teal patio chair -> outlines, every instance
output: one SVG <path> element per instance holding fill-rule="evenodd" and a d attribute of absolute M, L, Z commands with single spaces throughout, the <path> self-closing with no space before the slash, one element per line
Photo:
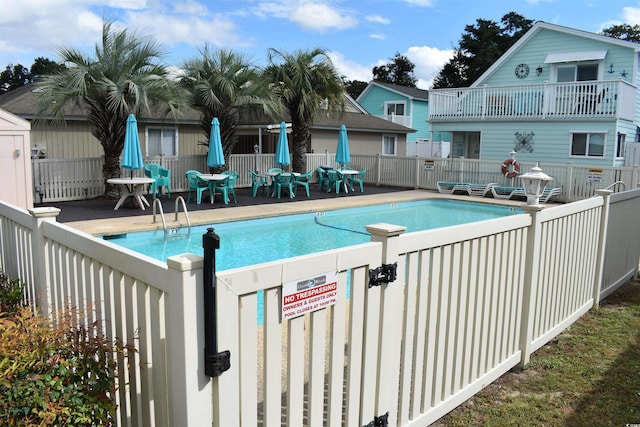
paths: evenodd
<path fill-rule="evenodd" d="M 295 182 L 294 191 L 295 192 L 297 197 L 297 188 L 298 186 L 303 187 L 305 188 L 307 197 L 310 197 L 310 188 L 309 190 L 311 176 L 313 172 L 314 171 L 308 171 L 308 172 L 295 177 Z"/>
<path fill-rule="evenodd" d="M 351 175 L 349 179 L 350 187 L 350 191 L 353 191 L 354 187 L 354 183 L 359 185 L 361 193 L 362 191 L 363 193 L 364 177 L 366 173 L 366 168 L 365 168 L 361 170 L 356 174 L 352 175 Z"/>
<path fill-rule="evenodd" d="M 283 172 L 283 169 L 275 167 L 273 168 L 271 168 L 267 171 L 270 173 L 277 173 L 275 172 L 279 173 Z"/>
<path fill-rule="evenodd" d="M 270 187 L 269 183 L 266 176 L 258 173 L 252 170 L 248 170 L 250 175 L 252 184 L 252 197 L 256 197 L 258 189 L 261 188 L 263 189 L 264 195 L 268 195 Z"/>
<path fill-rule="evenodd" d="M 278 199 L 280 199 L 282 190 L 286 188 L 289 193 L 289 197 L 292 198 L 295 196 L 294 188 L 295 182 L 295 176 L 290 173 L 280 173 L 275 176 L 273 180 L 274 190 L 274 194 L 277 194 Z"/>
<path fill-rule="evenodd" d="M 337 195 L 340 191 L 340 187 L 344 181 L 343 175 L 339 171 L 333 170 L 328 170 L 327 173 L 328 179 L 328 183 L 327 192 L 330 192 L 334 187 Z"/>
<path fill-rule="evenodd" d="M 229 176 L 223 180 L 219 181 L 210 181 L 210 188 L 211 202 L 213 203 L 216 193 L 222 194 L 224 203 L 228 205 L 230 197 L 232 194 L 234 203 L 237 203 L 235 191 L 235 185 L 237 178 L 236 174 L 225 174 Z"/>
<path fill-rule="evenodd" d="M 319 190 L 323 190 L 324 186 L 328 185 L 329 181 L 328 179 L 327 172 L 325 169 L 318 167 L 316 171 L 318 175 L 318 188 Z"/>
<path fill-rule="evenodd" d="M 189 204 L 192 191 L 196 193 L 196 198 L 197 204 L 201 204 L 202 194 L 205 191 L 209 191 L 209 182 L 200 178 L 200 172 L 195 170 L 188 170 L 185 174 L 189 184 L 188 201 Z M 209 196 L 212 197 L 211 191 Z"/>
<path fill-rule="evenodd" d="M 170 197 L 170 170 L 167 169 L 158 164 L 151 163 L 144 166 L 144 172 L 145 176 L 151 178 L 155 179 L 155 182 L 147 185 L 147 194 L 153 194 L 153 198 L 160 197 L 161 197 L 162 193 L 162 187 L 165 187 L 167 191 L 168 197 Z"/>

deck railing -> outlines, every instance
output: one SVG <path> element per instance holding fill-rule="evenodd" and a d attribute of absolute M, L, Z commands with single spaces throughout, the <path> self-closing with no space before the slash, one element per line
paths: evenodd
<path fill-rule="evenodd" d="M 471 224 L 406 234 L 401 225 L 377 224 L 367 228 L 373 237 L 369 243 L 217 273 L 217 351 L 230 351 L 230 368 L 214 379 L 204 375 L 204 351 L 203 257 L 185 253 L 162 263 L 56 223 L 57 208 L 37 208 L 29 212 L 0 201 L 0 270 L 27 283 L 26 294 L 45 314 L 74 305 L 84 310 L 88 322 L 98 321 L 109 338 L 133 339 L 137 350 L 118 374 L 118 425 L 262 426 L 311 424 L 366 425 L 387 414 L 390 426 L 429 425 L 517 364 L 526 364 L 531 353 L 554 337 L 636 273 L 640 256 L 640 229 L 633 214 L 640 206 L 640 189 L 614 194 L 604 190 L 593 198 L 548 208 L 530 207 L 522 214 Z M 337 274 L 337 303 L 290 320 L 280 320 L 283 286 L 326 273 Z M 396 280 L 371 286 L 369 272 L 377 266 L 398 264 Z M 259 297 L 262 293 L 262 324 L 259 320 Z"/>
<path fill-rule="evenodd" d="M 636 89 L 629 83 L 621 79 L 617 80 L 589 81 L 565 83 L 548 83 L 533 85 L 495 86 L 431 90 L 429 94 L 429 121 L 490 120 L 529 120 L 606 119 L 619 118 L 633 120 L 635 109 L 634 95 Z"/>

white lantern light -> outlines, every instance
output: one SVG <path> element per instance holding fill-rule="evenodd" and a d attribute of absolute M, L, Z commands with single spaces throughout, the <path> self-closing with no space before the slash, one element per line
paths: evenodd
<path fill-rule="evenodd" d="M 519 176 L 522 180 L 525 193 L 527 197 L 527 205 L 538 205 L 540 197 L 541 197 L 548 182 L 554 179 L 553 178 L 545 174 L 537 164 L 530 171 Z"/>

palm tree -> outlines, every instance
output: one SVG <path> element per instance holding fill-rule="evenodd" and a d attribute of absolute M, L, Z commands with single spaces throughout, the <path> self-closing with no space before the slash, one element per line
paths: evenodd
<path fill-rule="evenodd" d="M 223 145 L 223 151 L 226 161 L 232 152 L 238 140 L 236 129 L 241 119 L 245 119 L 253 113 L 261 113 L 271 117 L 281 112 L 282 106 L 273 91 L 269 90 L 268 84 L 262 77 L 257 67 L 253 66 L 249 58 L 232 50 L 218 49 L 211 51 L 207 45 L 200 51 L 201 57 L 187 61 L 183 66 L 181 82 L 187 88 L 191 95 L 191 107 L 201 112 L 201 125 L 207 139 L 200 144 L 208 145 L 213 117 L 217 117 L 220 123 L 221 137 Z"/>
<path fill-rule="evenodd" d="M 306 152 L 310 139 L 310 128 L 316 115 L 322 110 L 342 111 L 344 107 L 344 89 L 341 78 L 335 69 L 330 59 L 324 50 L 317 48 L 307 51 L 298 50 L 293 53 L 288 53 L 273 49 L 269 50 L 268 58 L 269 64 L 265 70 L 265 74 L 272 83 L 272 87 L 291 116 L 292 130 L 292 167 L 294 171 L 302 173 L 306 171 Z"/>
<path fill-rule="evenodd" d="M 57 120 L 64 121 L 65 107 L 74 104 L 83 107 L 92 126 L 92 135 L 98 139 L 104 150 L 103 176 L 105 180 L 106 196 L 112 198 L 117 196 L 117 189 L 107 183 L 107 179 L 120 176 L 120 156 L 123 149 L 127 115 L 131 113 L 138 115 L 150 113 L 152 109 L 157 110 L 162 105 L 174 115 L 180 111 L 186 98 L 175 81 L 170 78 L 167 67 L 160 65 L 164 50 L 153 39 L 139 36 L 124 29 L 114 30 L 111 22 L 104 22 L 102 33 L 102 45 L 96 44 L 94 57 L 85 56 L 75 48 L 61 48 L 58 53 L 66 68 L 57 73 L 44 77 L 39 84 L 39 117 L 53 116 Z"/>

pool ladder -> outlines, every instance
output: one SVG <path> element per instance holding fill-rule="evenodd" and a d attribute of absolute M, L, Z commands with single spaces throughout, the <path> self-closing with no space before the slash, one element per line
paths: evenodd
<path fill-rule="evenodd" d="M 191 225 L 187 210 L 186 205 L 182 196 L 177 196 L 175 203 L 175 215 L 174 222 L 178 224 L 179 207 L 181 203 L 186 218 L 189 229 L 191 228 Z M 152 223 L 156 224 L 156 206 L 158 206 L 160 215 L 162 222 L 164 231 L 167 232 L 167 227 L 163 211 L 162 205 L 159 199 L 157 197 L 153 202 L 153 219 Z M 179 228 L 180 224 L 178 226 L 173 228 Z"/>

